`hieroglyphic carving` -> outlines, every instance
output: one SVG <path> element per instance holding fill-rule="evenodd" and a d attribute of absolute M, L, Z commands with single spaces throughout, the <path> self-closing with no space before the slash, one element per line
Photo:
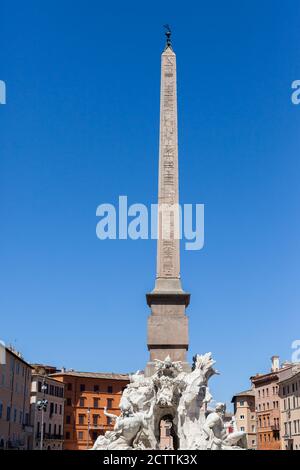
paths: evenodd
<path fill-rule="evenodd" d="M 158 252 L 158 277 L 166 277 L 179 278 L 179 241 L 178 239 L 179 229 L 178 225 L 179 219 L 177 212 L 178 208 L 178 162 L 177 127 L 177 107 L 176 84 L 176 57 L 173 51 L 169 48 L 162 54 L 161 99 L 160 133 L 159 186 L 159 229 Z"/>

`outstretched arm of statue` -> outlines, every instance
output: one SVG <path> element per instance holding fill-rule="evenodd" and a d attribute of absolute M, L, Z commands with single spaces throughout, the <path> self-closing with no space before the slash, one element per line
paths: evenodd
<path fill-rule="evenodd" d="M 113 414 L 107 412 L 107 408 L 105 406 L 104 408 L 104 415 L 113 419 L 117 419 L 118 417 L 117 415 Z"/>
<path fill-rule="evenodd" d="M 146 420 L 152 418 L 153 414 L 153 412 L 155 404 L 155 400 L 152 400 L 150 408 L 148 412 L 144 414 L 144 417 Z"/>

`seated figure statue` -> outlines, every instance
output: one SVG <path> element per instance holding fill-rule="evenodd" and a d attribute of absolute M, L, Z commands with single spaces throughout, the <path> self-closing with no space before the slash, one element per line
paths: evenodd
<path fill-rule="evenodd" d="M 207 449 L 214 450 L 219 450 L 240 449 L 235 445 L 244 437 L 245 433 L 241 431 L 235 431 L 229 434 L 226 433 L 226 430 L 224 425 L 223 418 L 227 406 L 223 403 L 218 403 L 215 408 L 215 411 L 211 412 L 207 417 L 203 429 L 204 436 L 207 443 Z"/>
<path fill-rule="evenodd" d="M 147 425 L 147 421 L 152 419 L 154 403 L 152 403 L 148 412 L 134 412 L 129 402 L 128 402 L 126 408 L 124 405 L 121 410 L 121 414 L 118 416 L 107 412 L 106 408 L 103 410 L 105 415 L 115 420 L 114 431 L 106 432 L 104 436 L 99 436 L 94 445 L 92 450 L 127 450 L 138 447 L 138 436 Z"/>

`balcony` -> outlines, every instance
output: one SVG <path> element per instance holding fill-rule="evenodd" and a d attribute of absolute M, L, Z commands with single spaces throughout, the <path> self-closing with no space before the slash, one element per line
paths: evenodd
<path fill-rule="evenodd" d="M 9 440 L 7 443 L 7 449 L 17 449 L 24 448 L 25 444 L 23 440 Z"/>
<path fill-rule="evenodd" d="M 22 428 L 25 432 L 25 433 L 29 433 L 29 434 L 33 433 L 33 426 L 28 424 L 24 424 L 23 423 Z"/>
<path fill-rule="evenodd" d="M 278 424 L 274 425 L 271 426 L 272 431 L 279 431 L 280 429 L 280 428 Z"/>
<path fill-rule="evenodd" d="M 44 433 L 43 438 L 45 440 L 63 440 L 63 435 L 61 434 L 54 434 Z M 41 438 L 41 433 L 39 432 L 37 433 L 36 434 L 36 438 L 39 439 Z"/>
<path fill-rule="evenodd" d="M 102 431 L 112 430 L 113 426 L 112 424 L 108 425 L 109 424 L 102 424 L 90 423 L 89 427 L 91 431 L 92 430 L 104 430 Z"/>

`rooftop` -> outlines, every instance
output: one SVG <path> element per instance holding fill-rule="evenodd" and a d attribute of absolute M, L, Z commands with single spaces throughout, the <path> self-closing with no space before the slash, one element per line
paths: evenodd
<path fill-rule="evenodd" d="M 278 384 L 281 384 L 289 382 L 289 381 L 294 379 L 294 377 L 300 374 L 300 364 L 295 363 L 291 368 L 290 367 L 287 374 L 281 374 L 279 379 Z"/>
<path fill-rule="evenodd" d="M 13 347 L 9 346 L 7 347 L 5 347 L 6 352 L 7 352 L 12 355 L 17 359 L 19 360 L 25 365 L 32 369 L 32 366 L 27 362 L 26 361 L 20 352 L 14 349 Z"/>
<path fill-rule="evenodd" d="M 283 371 L 290 369 L 293 365 L 292 363 L 283 363 L 279 369 L 278 370 L 263 374 L 256 374 L 255 376 L 251 376 L 250 379 L 255 386 L 256 382 L 258 384 L 267 381 L 267 382 L 278 381 L 279 377 L 279 374 Z"/>
<path fill-rule="evenodd" d="M 63 371 L 51 374 L 51 377 L 66 376 L 70 376 L 86 378 L 97 378 L 101 379 L 120 380 L 129 381 L 129 374 L 108 373 L 102 372 L 86 372 L 71 370 L 66 370 L 68 371 Z"/>
<path fill-rule="evenodd" d="M 254 391 L 250 389 L 251 390 L 246 390 L 235 394 L 232 398 L 231 402 L 233 402 L 235 397 L 247 396 L 251 396 L 253 397 L 255 396 L 255 392 Z"/>

